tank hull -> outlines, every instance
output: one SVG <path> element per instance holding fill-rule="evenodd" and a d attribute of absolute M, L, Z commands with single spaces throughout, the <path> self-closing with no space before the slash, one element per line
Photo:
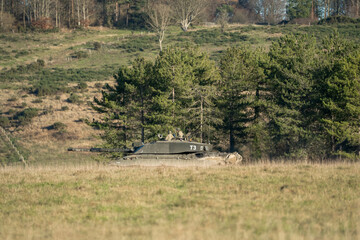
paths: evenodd
<path fill-rule="evenodd" d="M 215 158 L 207 159 L 209 158 L 194 159 L 196 158 L 190 159 L 185 159 L 163 158 L 157 158 L 159 159 L 151 158 L 134 158 L 131 160 L 119 160 L 112 163 L 113 165 L 118 166 L 125 166 L 123 167 L 132 166 L 157 167 L 159 166 L 182 167 L 208 167 L 215 166 L 224 165 L 223 158 Z"/>
<path fill-rule="evenodd" d="M 150 143 L 144 145 L 136 149 L 132 155 L 156 154 L 158 155 L 167 154 L 184 154 L 199 153 L 212 151 L 212 145 L 210 144 L 200 143 L 196 142 L 184 141 L 176 140 L 178 141 L 157 141 Z"/>
<path fill-rule="evenodd" d="M 68 151 L 79 151 L 102 152 L 122 152 L 126 153 L 126 156 L 115 161 L 115 165 L 126 166 L 160 166 L 164 165 L 169 166 L 207 166 L 232 164 L 239 164 L 242 160 L 241 154 L 231 153 L 232 154 L 217 152 L 213 152 L 212 145 L 203 143 L 178 140 L 173 141 L 156 141 L 151 143 L 141 144 L 133 144 L 133 149 L 109 149 L 95 148 L 87 149 L 69 148 Z"/>

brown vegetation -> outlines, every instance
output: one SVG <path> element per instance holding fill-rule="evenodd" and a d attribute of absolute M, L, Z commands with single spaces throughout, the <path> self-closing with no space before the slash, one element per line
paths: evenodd
<path fill-rule="evenodd" d="M 360 230 L 359 198 L 360 184 L 360 164 L 309 165 L 303 164 L 270 164 L 269 163 L 236 167 L 196 168 L 171 168 L 167 167 L 147 168 L 122 168 L 106 166 L 84 165 L 80 167 L 45 167 L 24 169 L 16 167 L 0 168 L 0 190 L 2 194 L 0 201 L 2 226 L 0 230 L 0 238 L 9 240 L 26 239 L 159 239 L 328 239 L 358 239 Z"/>

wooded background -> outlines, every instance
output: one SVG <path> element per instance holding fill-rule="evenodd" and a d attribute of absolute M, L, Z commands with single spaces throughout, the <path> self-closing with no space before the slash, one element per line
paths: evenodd
<path fill-rule="evenodd" d="M 153 62 L 140 58 L 135 59 L 130 68 L 123 65 L 115 76 L 116 82 L 115 86 L 108 86 L 101 99 L 95 99 L 94 109 L 104 114 L 104 121 L 92 123 L 106 130 L 103 138 L 112 146 L 124 146 L 135 140 L 157 139 L 157 134 L 180 128 L 186 133 L 190 133 L 194 141 L 215 143 L 224 150 L 244 152 L 249 159 L 269 158 L 308 159 L 324 159 L 336 156 L 344 156 L 351 159 L 358 159 L 360 140 L 360 80 L 360 49 L 358 44 L 343 39 L 336 33 L 319 42 L 313 37 L 292 34 L 284 36 L 273 42 L 268 52 L 237 47 L 228 48 L 222 55 L 218 63 L 209 59 L 208 55 L 195 47 L 178 47 L 168 48 L 160 53 Z"/>
<path fill-rule="evenodd" d="M 146 11 L 147 0 L 1 0 L 0 13 L 0 28 L 4 30 L 23 31 L 29 28 L 38 29 L 71 28 L 79 27 L 96 26 L 118 27 L 125 28 L 142 28 L 146 26 L 146 20 L 147 16 Z M 208 22 L 214 22 L 220 19 L 222 10 L 226 10 L 226 16 L 230 22 L 239 23 L 253 23 L 274 24 L 284 21 L 291 21 L 295 23 L 310 23 L 330 16 L 341 15 L 356 18 L 359 16 L 359 0 L 237 0 L 170 0 L 166 1 L 155 1 L 153 2 L 168 5 L 173 9 L 174 24 L 184 24 L 181 15 L 187 14 L 187 21 Z"/>

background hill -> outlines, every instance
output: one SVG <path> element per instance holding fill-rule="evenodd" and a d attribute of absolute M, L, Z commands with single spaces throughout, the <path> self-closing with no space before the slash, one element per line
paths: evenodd
<path fill-rule="evenodd" d="M 0 33 L 0 88 L 1 114 L 0 123 L 15 139 L 19 147 L 31 162 L 56 163 L 67 161 L 75 162 L 92 160 L 94 155 L 67 153 L 66 149 L 71 146 L 88 147 L 97 145 L 101 142 L 98 137 L 102 132 L 92 128 L 84 123 L 85 119 L 92 121 L 101 117 L 89 105 L 95 96 L 100 96 L 104 84 L 114 82 L 113 77 L 121 65 L 128 66 L 138 55 L 152 61 L 159 52 L 159 48 L 156 36 L 152 33 L 142 30 L 118 30 L 106 28 L 89 28 L 84 30 L 51 32 L 11 33 Z M 305 34 L 314 35 L 319 41 L 336 31 L 344 38 L 360 42 L 360 27 L 359 23 L 331 25 L 282 25 L 272 26 L 250 25 L 229 25 L 224 33 L 218 25 L 197 27 L 183 33 L 179 27 L 171 27 L 166 34 L 163 44 L 165 48 L 177 45 L 184 46 L 188 44 L 199 46 L 201 50 L 207 52 L 212 59 L 217 60 L 223 51 L 232 46 L 246 46 L 250 48 L 260 48 L 266 52 L 271 42 L 286 34 Z M 4 142 L 1 142 L 0 157 L 3 163 L 16 158 Z"/>

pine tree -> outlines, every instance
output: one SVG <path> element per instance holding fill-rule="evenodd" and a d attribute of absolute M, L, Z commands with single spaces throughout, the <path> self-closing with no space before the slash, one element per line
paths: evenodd
<path fill-rule="evenodd" d="M 358 153 L 360 144 L 360 136 L 359 132 L 360 128 L 360 61 L 360 48 L 356 45 L 342 39 L 336 34 L 324 40 L 322 55 L 322 64 L 317 76 L 319 80 L 317 86 L 318 94 L 320 97 L 320 105 L 321 121 L 325 136 L 328 141 L 329 148 L 328 153 L 332 154 L 344 152 L 353 153 Z"/>
<path fill-rule="evenodd" d="M 268 109 L 273 146 L 272 156 L 284 155 L 290 157 L 307 157 L 306 149 L 310 131 L 308 123 L 312 116 L 313 111 L 312 100 L 313 76 L 316 68 L 315 62 L 317 51 L 315 40 L 305 35 L 301 36 L 287 35 L 272 44 L 269 53 L 269 64 L 266 71 L 267 80 L 272 104 Z"/>
<path fill-rule="evenodd" d="M 241 48 L 229 48 L 220 60 L 220 72 L 221 78 L 217 85 L 218 87 L 218 95 L 216 102 L 222 121 L 219 127 L 221 129 L 229 136 L 229 149 L 231 152 L 235 150 L 237 143 L 244 143 L 247 141 L 253 141 L 248 138 L 251 134 L 255 135 L 255 126 L 249 127 L 250 124 L 255 123 L 260 119 L 260 92 L 261 80 L 263 80 L 262 72 L 258 64 L 258 60 L 256 53 L 251 52 Z"/>
<path fill-rule="evenodd" d="M 150 106 L 152 92 L 150 77 L 151 77 L 152 63 L 147 62 L 142 58 L 137 58 L 132 64 L 132 68 L 124 67 L 124 66 L 120 68 L 118 74 L 115 75 L 116 83 L 114 87 L 107 85 L 107 91 L 103 91 L 102 95 L 102 99 L 95 99 L 94 108 L 100 112 L 107 113 L 101 125 L 106 128 L 106 133 L 104 137 L 112 146 L 126 146 L 132 141 L 141 139 L 144 143 L 145 135 L 146 115 L 149 110 Z"/>
<path fill-rule="evenodd" d="M 204 104 L 211 94 L 211 84 L 216 80 L 217 76 L 215 65 L 208 57 L 205 53 L 200 52 L 198 48 L 190 47 L 185 48 L 173 47 L 162 51 L 157 58 L 154 65 L 154 76 L 152 85 L 156 87 L 157 95 L 156 99 L 157 101 L 152 112 L 152 116 L 151 125 L 158 125 L 158 130 L 164 131 L 173 130 L 180 127 L 184 132 L 189 132 L 200 141 L 203 135 L 202 128 L 209 121 L 210 116 L 205 115 L 210 114 L 210 110 L 205 108 L 209 108 L 212 106 Z M 203 108 L 201 114 L 201 105 L 203 102 Z"/>
<path fill-rule="evenodd" d="M 298 18 L 309 18 L 311 17 L 312 5 L 313 0 L 288 0 L 287 7 L 287 14 L 290 20 Z"/>

